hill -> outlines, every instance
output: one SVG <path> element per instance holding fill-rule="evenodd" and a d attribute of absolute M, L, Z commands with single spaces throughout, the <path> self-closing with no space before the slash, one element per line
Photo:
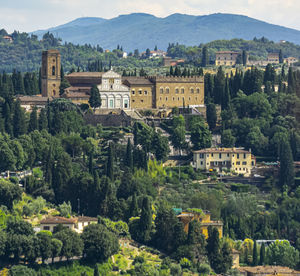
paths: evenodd
<path fill-rule="evenodd" d="M 82 17 L 63 25 L 46 30 L 40 30 L 32 33 L 40 37 L 48 31 L 59 37 L 64 41 L 71 42 L 75 44 L 83 44 L 100 45 L 106 49 L 113 49 L 120 43 L 126 51 L 132 51 L 135 49 L 144 50 L 147 48 L 154 48 L 155 45 L 162 49 L 166 49 L 169 42 L 175 42 L 189 46 L 221 39 L 227 39 L 240 38 L 248 40 L 257 37 L 265 37 L 276 42 L 283 39 L 300 45 L 300 31 L 271 24 L 242 15 L 228 14 L 222 14 L 220 13 L 202 16 L 197 16 L 181 14 L 173 14 L 164 18 L 160 18 L 149 14 L 139 13 L 132 13 L 134 14 L 123 15 L 110 19 Z"/>

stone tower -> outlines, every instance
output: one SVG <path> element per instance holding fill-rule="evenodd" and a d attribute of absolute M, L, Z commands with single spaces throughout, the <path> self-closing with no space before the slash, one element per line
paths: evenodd
<path fill-rule="evenodd" d="M 42 85 L 42 96 L 45 97 L 59 97 L 59 89 L 61 81 L 61 59 L 60 54 L 58 50 L 48 50 L 42 52 L 42 67 L 41 71 Z"/>

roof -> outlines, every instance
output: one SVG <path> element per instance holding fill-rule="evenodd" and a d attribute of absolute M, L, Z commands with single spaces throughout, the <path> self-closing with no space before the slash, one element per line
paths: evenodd
<path fill-rule="evenodd" d="M 67 75 L 67 77 L 97 77 L 101 78 L 104 73 L 102 72 L 74 72 L 72 73 Z"/>
<path fill-rule="evenodd" d="M 239 52 L 229 51 L 217 51 L 216 54 L 241 54 Z"/>
<path fill-rule="evenodd" d="M 17 99 L 19 99 L 21 103 L 32 102 L 40 102 L 47 103 L 48 99 L 50 100 L 48 101 L 52 101 L 54 99 L 51 97 L 47 98 L 49 97 L 35 96 L 23 96 L 19 95 L 18 94 Z"/>
<path fill-rule="evenodd" d="M 126 82 L 130 85 L 153 85 L 153 83 L 148 79 L 144 77 L 123 77 L 124 82 Z"/>
<path fill-rule="evenodd" d="M 207 149 L 197 150 L 199 151 L 195 151 L 192 153 L 250 153 L 250 152 L 245 150 L 241 148 L 205 148 Z"/>
<path fill-rule="evenodd" d="M 58 216 L 54 216 L 56 217 L 49 217 L 45 219 L 40 222 L 42 224 L 74 224 L 76 223 L 76 219 L 71 219 Z"/>
<path fill-rule="evenodd" d="M 82 92 L 67 92 L 62 95 L 66 98 L 90 98 L 90 95 L 86 94 L 88 93 Z"/>
<path fill-rule="evenodd" d="M 300 271 L 296 271 L 287 267 L 277 266 L 258 266 L 254 267 L 240 267 L 239 270 L 241 272 L 259 273 L 263 273 L 274 274 L 275 272 L 278 273 L 288 273 L 292 275 L 300 275 Z"/>
<path fill-rule="evenodd" d="M 83 216 L 79 216 L 78 218 L 78 222 L 87 222 L 94 221 L 98 222 L 98 219 L 94 217 Z"/>

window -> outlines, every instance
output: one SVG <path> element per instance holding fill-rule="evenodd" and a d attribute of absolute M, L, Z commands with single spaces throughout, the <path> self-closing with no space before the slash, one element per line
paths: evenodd
<path fill-rule="evenodd" d="M 177 94 L 179 93 L 179 89 L 177 87 L 175 90 L 176 95 Z"/>
<path fill-rule="evenodd" d="M 243 165 L 247 165 L 247 162 L 242 162 Z"/>
<path fill-rule="evenodd" d="M 190 102 L 191 98 L 191 97 L 188 98 Z"/>
<path fill-rule="evenodd" d="M 133 104 L 135 101 L 136 100 L 132 100 Z"/>
<path fill-rule="evenodd" d="M 164 90 L 163 88 L 160 88 L 160 94 L 163 94 Z"/>
<path fill-rule="evenodd" d="M 191 87 L 190 91 L 193 95 L 194 93 L 194 89 L 192 88 Z"/>
<path fill-rule="evenodd" d="M 172 99 L 174 102 L 175 98 L 175 97 L 173 97 Z"/>
<path fill-rule="evenodd" d="M 244 159 L 246 159 L 246 154 L 244 152 Z"/>
<path fill-rule="evenodd" d="M 181 94 L 184 94 L 184 88 L 181 88 Z"/>
<path fill-rule="evenodd" d="M 179 96 L 178 98 L 178 102 L 180 100 Z"/>
<path fill-rule="evenodd" d="M 52 76 L 55 76 L 55 66 L 52 66 Z"/>
<path fill-rule="evenodd" d="M 166 97 L 165 99 L 167 102 L 168 98 L 168 97 Z"/>
<path fill-rule="evenodd" d="M 237 159 L 239 159 L 239 154 L 237 154 Z"/>
<path fill-rule="evenodd" d="M 142 95 L 142 90 L 139 90 L 139 95 Z"/>
<path fill-rule="evenodd" d="M 115 100 L 111 99 L 109 101 L 109 107 L 112 108 L 114 107 L 114 101 Z"/>
<path fill-rule="evenodd" d="M 237 160 L 236 165 L 240 165 L 240 161 L 238 161 Z"/>
<path fill-rule="evenodd" d="M 129 107 L 128 100 L 126 98 L 124 101 L 124 108 L 128 108 Z"/>
<path fill-rule="evenodd" d="M 229 157 L 229 153 L 227 153 L 227 157 Z"/>
<path fill-rule="evenodd" d="M 145 100 L 141 100 L 142 104 L 144 101 Z"/>
<path fill-rule="evenodd" d="M 135 95 L 135 90 L 132 90 L 132 95 Z"/>
<path fill-rule="evenodd" d="M 166 88 L 166 94 L 169 94 L 169 88 Z"/>
<path fill-rule="evenodd" d="M 148 91 L 145 90 L 144 93 L 146 96 L 148 93 Z"/>
<path fill-rule="evenodd" d="M 200 94 L 200 89 L 198 87 L 196 90 L 197 95 L 198 94 Z"/>
<path fill-rule="evenodd" d="M 222 158 L 222 154 L 220 152 L 219 154 L 219 158 L 221 159 Z"/>
<path fill-rule="evenodd" d="M 203 165 L 203 161 L 201 161 L 200 164 Z"/>
<path fill-rule="evenodd" d="M 43 230 L 48 230 L 49 231 L 50 230 L 50 226 L 45 226 L 44 225 Z"/>
<path fill-rule="evenodd" d="M 53 87 L 56 87 L 56 84 L 53 84 Z"/>
<path fill-rule="evenodd" d="M 212 152 L 211 156 L 213 157 L 214 155 Z"/>
<path fill-rule="evenodd" d="M 160 102 L 162 99 L 162 97 L 160 97 Z"/>

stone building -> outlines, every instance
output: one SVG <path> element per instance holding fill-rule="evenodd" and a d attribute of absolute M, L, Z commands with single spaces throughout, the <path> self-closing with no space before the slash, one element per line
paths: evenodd
<path fill-rule="evenodd" d="M 267 62 L 271 64 L 279 64 L 279 53 L 268 53 Z"/>
<path fill-rule="evenodd" d="M 61 81 L 61 59 L 60 54 L 58 50 L 48 50 L 42 52 L 42 66 L 41 70 L 42 88 L 42 96 L 45 97 L 59 97 L 59 89 Z"/>
<path fill-rule="evenodd" d="M 240 54 L 239 52 L 227 51 L 220 51 L 216 52 L 216 58 L 215 65 L 218 66 L 232 66 L 236 65 L 236 62 L 237 58 Z"/>
<path fill-rule="evenodd" d="M 243 149 L 237 148 L 208 148 L 193 152 L 193 161 L 192 165 L 197 169 L 201 169 L 207 171 L 214 170 L 221 173 L 225 171 L 232 172 L 237 174 L 241 174 L 245 176 L 250 176 L 252 169 L 256 163 L 255 158 L 250 152 Z"/>

